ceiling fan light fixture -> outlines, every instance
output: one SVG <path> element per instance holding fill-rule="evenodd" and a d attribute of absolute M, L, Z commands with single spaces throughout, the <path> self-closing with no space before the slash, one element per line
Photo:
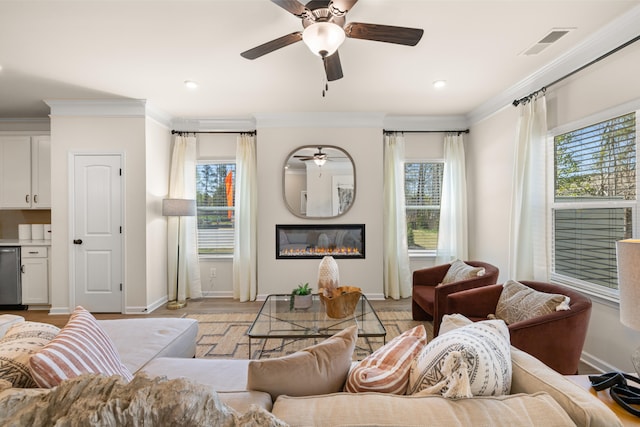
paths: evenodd
<path fill-rule="evenodd" d="M 321 167 L 322 166 L 326 163 L 326 158 L 314 158 L 314 162 L 317 166 Z"/>
<path fill-rule="evenodd" d="M 345 33 L 342 27 L 336 24 L 329 22 L 317 22 L 305 28 L 302 37 L 304 42 L 313 53 L 321 57 L 329 56 L 336 52 L 336 51 L 345 40 Z"/>

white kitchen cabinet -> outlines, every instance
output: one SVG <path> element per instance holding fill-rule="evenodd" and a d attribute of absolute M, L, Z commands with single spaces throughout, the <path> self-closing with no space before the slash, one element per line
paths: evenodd
<path fill-rule="evenodd" d="M 49 274 L 48 251 L 47 247 L 24 246 L 21 248 L 22 292 L 22 304 L 26 305 L 31 304 L 49 304 Z"/>
<path fill-rule="evenodd" d="M 51 203 L 50 176 L 51 172 L 50 138 L 46 136 L 1 136 L 0 141 L 0 208 L 11 209 L 50 209 Z"/>

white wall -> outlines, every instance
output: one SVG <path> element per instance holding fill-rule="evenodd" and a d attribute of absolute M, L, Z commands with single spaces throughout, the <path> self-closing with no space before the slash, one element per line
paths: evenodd
<path fill-rule="evenodd" d="M 162 214 L 162 199 L 166 198 L 168 194 L 170 163 L 172 141 L 170 130 L 166 127 L 151 119 L 146 119 L 146 139 L 145 148 L 146 174 L 146 278 L 146 303 L 151 311 L 167 301 L 167 219 Z"/>
<path fill-rule="evenodd" d="M 292 128 L 259 128 L 257 139 L 258 167 L 258 290 L 259 298 L 275 293 L 289 293 L 300 282 L 309 282 L 316 290 L 319 259 L 275 259 L 275 224 L 335 224 L 364 223 L 366 227 L 366 259 L 337 259 L 341 284 L 360 287 L 369 298 L 381 298 L 383 294 L 382 271 L 382 190 L 383 186 L 382 167 L 382 128 L 314 128 L 296 127 Z M 288 154 L 297 147 L 304 145 L 328 145 L 337 145 L 351 155 L 355 162 L 356 192 L 354 204 L 346 214 L 335 219 L 319 220 L 307 220 L 299 218 L 290 213 L 283 200 L 282 189 L 283 165 Z"/>
<path fill-rule="evenodd" d="M 52 235 L 51 266 L 51 313 L 68 313 L 74 308 L 70 306 L 70 291 L 69 262 L 72 237 L 69 233 L 69 161 L 71 153 L 122 153 L 124 158 L 124 167 L 125 191 L 124 195 L 125 259 L 146 259 L 146 234 L 145 121 L 144 117 L 104 117 L 82 116 L 51 116 L 51 167 L 52 215 L 51 219 L 56 231 Z M 124 274 L 125 308 L 126 312 L 139 312 L 147 310 L 146 277 L 145 262 L 126 262 Z"/>
<path fill-rule="evenodd" d="M 467 151 L 468 182 L 473 189 L 470 199 L 470 257 L 496 264 L 501 269 L 500 282 L 505 281 L 508 262 L 508 226 L 514 149 L 518 112 L 516 108 L 509 106 L 487 119 L 472 126 Z M 576 122 L 604 111 L 625 105 L 629 108 L 640 108 L 640 87 L 637 76 L 640 59 L 640 44 L 630 46 L 597 64 L 552 87 L 547 90 L 549 128 L 560 127 L 572 127 Z M 592 296 L 593 308 L 583 356 L 584 360 L 603 370 L 616 369 L 633 372 L 630 356 L 632 350 L 640 344 L 640 334 L 621 325 L 617 305 Z"/>

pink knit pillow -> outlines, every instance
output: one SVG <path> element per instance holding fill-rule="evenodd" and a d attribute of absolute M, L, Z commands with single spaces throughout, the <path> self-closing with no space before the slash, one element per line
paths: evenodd
<path fill-rule="evenodd" d="M 350 371 L 344 390 L 348 392 L 378 392 L 404 395 L 409 382 L 409 373 L 413 360 L 426 344 L 427 340 L 426 330 L 423 325 L 419 325 L 399 335 L 367 357 Z"/>
<path fill-rule="evenodd" d="M 65 327 L 60 331 L 56 337 L 30 358 L 29 363 L 32 376 L 40 387 L 51 388 L 63 381 L 87 373 L 95 373 L 107 376 L 116 375 L 122 376 L 126 381 L 130 381 L 133 377 L 131 373 L 122 363 L 116 348 L 110 338 L 99 325 L 90 312 L 79 306 L 74 311 Z"/>

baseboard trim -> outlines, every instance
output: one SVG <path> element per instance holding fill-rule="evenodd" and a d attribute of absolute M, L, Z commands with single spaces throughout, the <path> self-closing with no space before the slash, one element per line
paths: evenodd
<path fill-rule="evenodd" d="M 597 370 L 604 372 L 620 371 L 621 370 L 612 365 L 594 356 L 589 353 L 583 351 L 581 357 L 581 361 Z"/>

